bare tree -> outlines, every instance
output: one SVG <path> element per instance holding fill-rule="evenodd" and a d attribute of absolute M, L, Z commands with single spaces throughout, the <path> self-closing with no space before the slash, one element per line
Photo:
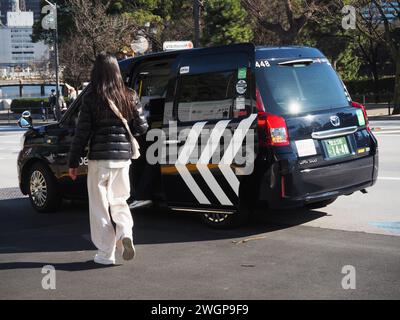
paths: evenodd
<path fill-rule="evenodd" d="M 108 11 L 112 0 L 105 1 L 97 0 L 90 1 L 84 0 L 70 0 L 69 4 L 72 14 L 76 34 L 80 37 L 79 46 L 87 59 L 93 61 L 99 52 L 106 51 L 113 53 L 117 52 L 123 47 L 130 43 L 138 29 L 135 23 L 128 16 L 122 15 L 113 15 L 108 13 Z"/>
<path fill-rule="evenodd" d="M 363 59 L 366 62 L 370 69 L 374 84 L 374 88 L 375 102 L 378 102 L 380 94 L 379 79 L 380 77 L 378 65 L 379 61 L 379 53 L 381 48 L 384 44 L 379 39 L 375 39 L 371 37 L 367 37 L 362 33 L 358 32 L 353 38 L 359 49 Z M 366 26 L 367 31 L 368 29 L 368 34 L 372 34 L 379 27 L 378 22 L 374 21 L 373 16 L 370 16 L 365 18 L 370 20 Z"/>
<path fill-rule="evenodd" d="M 45 83 L 49 76 L 49 61 L 47 60 L 37 60 L 39 61 L 35 61 L 32 63 L 30 65 L 36 76 L 36 78 L 44 83 Z"/>
<path fill-rule="evenodd" d="M 63 71 L 63 80 L 71 85 L 77 89 L 81 84 L 81 83 L 89 80 L 89 76 L 91 65 L 91 61 L 88 59 L 81 46 L 81 39 L 79 35 L 70 35 L 67 41 L 63 42 L 60 47 L 60 59 L 64 68 Z"/>
<path fill-rule="evenodd" d="M 394 1 L 371 0 L 371 1 L 361 0 L 351 2 L 357 9 L 357 28 L 359 32 L 372 41 L 382 42 L 389 50 L 391 57 L 395 64 L 395 84 L 393 100 L 394 109 L 393 114 L 400 114 L 400 0 Z"/>
<path fill-rule="evenodd" d="M 317 0 L 311 0 L 307 1 L 303 0 L 299 1 L 291 0 L 273 0 L 269 1 L 249 0 L 241 0 L 242 4 L 256 24 L 257 34 L 264 32 L 269 34 L 267 38 L 282 45 L 295 43 L 297 37 L 309 20 L 316 19 L 324 13 L 328 13 L 329 1 Z"/>

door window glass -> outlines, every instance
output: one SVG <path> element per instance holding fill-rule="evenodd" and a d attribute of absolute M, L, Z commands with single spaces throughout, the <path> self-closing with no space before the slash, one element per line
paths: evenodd
<path fill-rule="evenodd" d="M 250 89 L 249 77 L 245 75 L 248 71 L 245 68 L 240 70 L 189 75 L 181 75 L 180 80 L 179 96 L 177 101 L 178 109 L 178 120 L 184 122 L 210 120 L 218 120 L 245 117 L 250 103 L 249 97 Z"/>
<path fill-rule="evenodd" d="M 161 121 L 162 119 L 164 105 L 168 82 L 169 80 L 171 64 L 174 60 L 168 60 L 166 61 L 158 61 L 146 63 L 139 66 L 138 71 L 135 76 L 133 88 L 138 94 L 144 109 L 147 119 L 151 118 L 152 121 Z"/>

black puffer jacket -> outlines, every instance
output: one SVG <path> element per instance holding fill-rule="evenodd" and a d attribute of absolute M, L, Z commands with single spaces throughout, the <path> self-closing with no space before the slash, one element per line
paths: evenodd
<path fill-rule="evenodd" d="M 85 156 L 84 151 L 89 142 L 89 148 L 88 159 L 93 160 L 129 160 L 132 156 L 132 152 L 128 134 L 122 122 L 114 113 L 108 105 L 103 105 L 98 102 L 93 92 L 89 91 L 83 97 L 74 138 L 70 150 L 68 164 L 70 168 L 78 168 L 80 157 Z M 142 106 L 136 93 L 132 89 L 132 106 L 136 111 L 133 119 L 127 119 L 133 136 L 138 136 L 143 134 L 148 130 L 148 125 L 144 115 Z"/>

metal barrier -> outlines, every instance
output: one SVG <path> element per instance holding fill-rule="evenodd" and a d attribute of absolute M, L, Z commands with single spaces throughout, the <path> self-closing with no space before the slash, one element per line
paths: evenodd
<path fill-rule="evenodd" d="M 42 113 L 38 114 L 33 114 L 32 112 L 33 108 L 29 108 L 25 109 L 27 110 L 31 113 L 33 120 L 37 120 L 36 121 L 40 120 L 42 124 L 46 124 L 50 123 L 50 122 L 52 115 L 50 112 L 49 108 L 46 108 L 46 111 L 44 116 L 44 118 Z M 5 120 L 8 125 L 13 124 L 15 125 L 22 113 L 15 113 L 8 109 L 6 115 L 5 119 L 1 116 L 0 121 L 4 121 Z"/>

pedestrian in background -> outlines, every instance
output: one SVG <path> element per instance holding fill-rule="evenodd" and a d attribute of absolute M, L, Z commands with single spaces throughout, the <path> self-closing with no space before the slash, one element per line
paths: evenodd
<path fill-rule="evenodd" d="M 68 94 L 69 100 L 70 105 L 72 103 L 74 102 L 72 101 L 75 101 L 77 97 L 77 93 L 75 89 L 76 88 L 71 87 L 69 90 L 69 96 Z"/>
<path fill-rule="evenodd" d="M 89 208 L 91 235 L 92 241 L 99 250 L 94 258 L 94 262 L 107 265 L 115 264 L 115 251 L 117 243 L 122 246 L 124 260 L 131 260 L 135 254 L 132 236 L 133 219 L 126 201 L 130 195 L 130 189 L 129 168 L 132 160 L 139 158 L 139 147 L 134 137 L 145 133 L 148 127 L 136 92 L 127 88 L 124 84 L 116 58 L 102 52 L 97 57 L 91 72 L 91 81 L 88 90 L 83 97 L 75 135 L 70 150 L 68 163 L 70 176 L 74 181 L 77 177 L 80 157 L 84 156 L 85 147 L 89 144 L 87 185 L 89 196 Z M 112 221 L 116 224 L 115 230 Z"/>
<path fill-rule="evenodd" d="M 64 96 L 61 94 L 59 94 L 58 105 L 60 107 L 61 115 L 64 115 L 67 110 L 67 105 L 65 101 Z"/>
<path fill-rule="evenodd" d="M 55 93 L 55 89 L 52 89 L 48 101 L 49 99 L 49 103 L 50 109 L 51 110 L 53 114 L 53 118 L 55 121 L 57 120 L 56 107 L 57 98 Z"/>
<path fill-rule="evenodd" d="M 68 93 L 68 97 L 69 105 L 70 105 L 75 101 L 77 97 L 77 93 L 74 87 L 71 86 L 66 83 L 65 84 L 65 85 L 67 89 Z"/>

